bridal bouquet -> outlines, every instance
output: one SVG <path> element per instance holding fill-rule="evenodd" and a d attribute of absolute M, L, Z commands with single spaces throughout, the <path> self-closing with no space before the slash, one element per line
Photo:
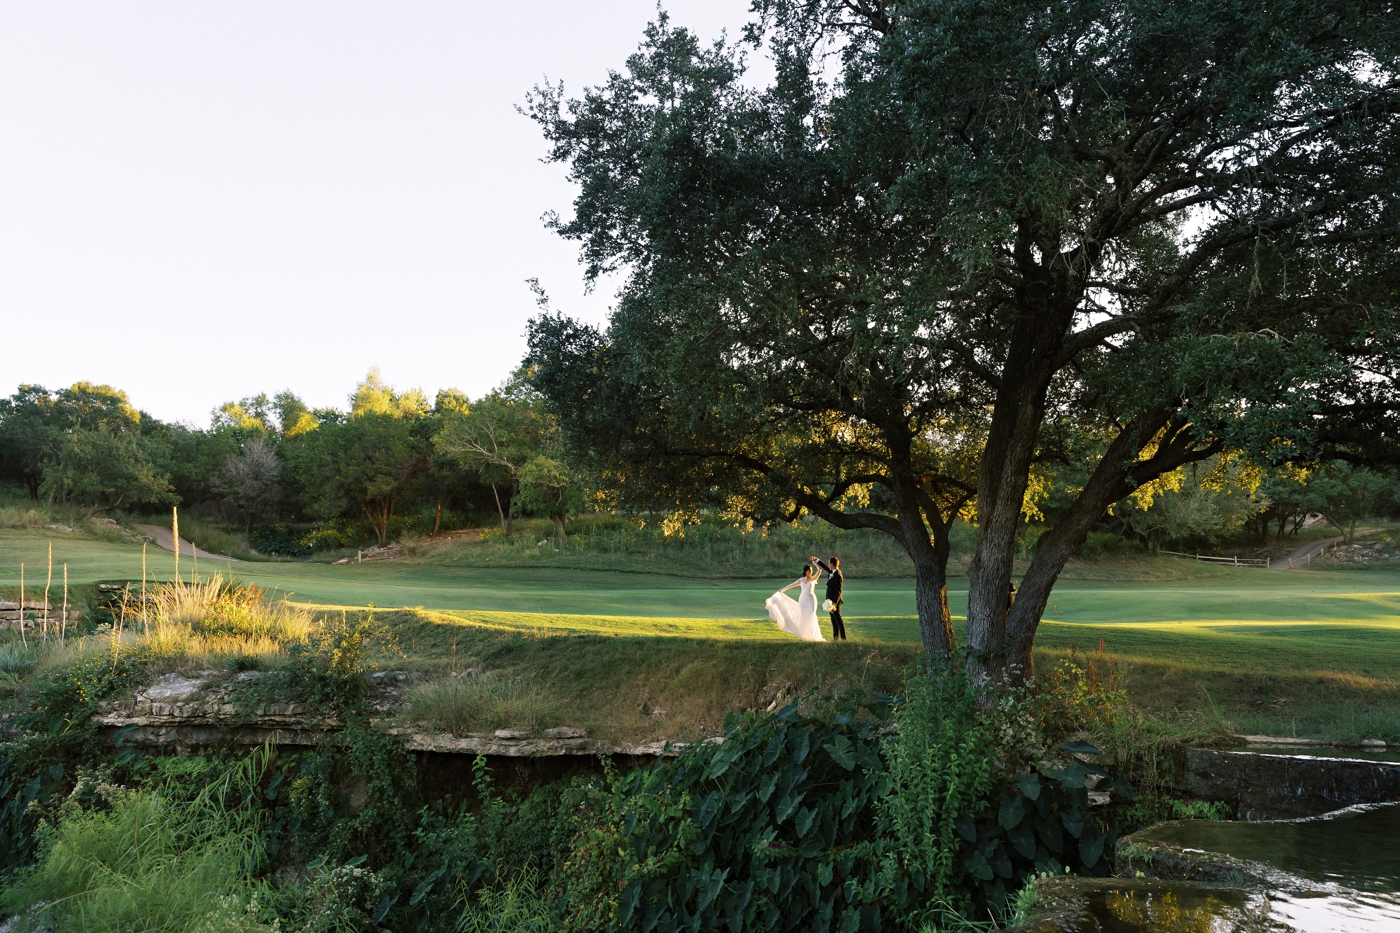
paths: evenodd
<path fill-rule="evenodd" d="M 829 612 L 832 611 L 834 604 L 831 599 L 825 599 L 822 605 L 823 611 Z"/>

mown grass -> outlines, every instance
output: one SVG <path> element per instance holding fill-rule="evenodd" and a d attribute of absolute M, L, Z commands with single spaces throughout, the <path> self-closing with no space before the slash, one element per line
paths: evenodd
<path fill-rule="evenodd" d="M 663 525 L 662 519 L 591 515 L 571 520 L 569 545 L 559 548 L 553 526 L 547 521 L 522 521 L 515 523 L 515 533 L 507 536 L 500 528 L 488 528 L 471 538 L 419 539 L 409 544 L 419 558 L 429 564 L 468 567 L 543 567 L 728 577 L 795 576 L 810 555 L 840 555 L 847 566 L 860 566 L 868 578 L 909 577 L 913 567 L 903 549 L 888 536 L 868 531 L 844 531 L 814 520 L 765 528 L 738 527 L 710 519 L 673 527 Z M 956 541 L 970 551 L 971 535 L 963 524 Z"/>
<path fill-rule="evenodd" d="M 867 684 L 893 684 L 893 673 L 920 654 L 910 582 L 853 575 L 847 580 L 849 645 L 798 645 L 784 638 L 762 614 L 762 600 L 785 580 L 714 579 L 571 569 L 464 567 L 433 563 L 426 559 L 339 566 L 300 563 L 233 565 L 240 581 L 256 581 L 301 605 L 310 620 L 332 608 L 418 606 L 423 609 L 379 615 L 395 630 L 405 657 L 378 657 L 379 666 L 407 667 L 437 679 L 455 669 L 475 665 L 541 691 L 542 716 L 448 710 L 445 731 L 461 732 L 524 721 L 586 726 L 618 738 L 682 738 L 715 730 L 726 712 L 755 705 L 772 684 L 829 691 L 857 681 L 865 669 Z M 1214 567 L 1176 558 L 1154 558 L 1160 573 L 1184 567 L 1184 579 L 1066 580 L 1053 592 L 1038 642 L 1041 667 L 1051 666 L 1070 649 L 1096 654 L 1102 638 L 1106 655 L 1122 668 L 1131 698 L 1165 722 L 1212 715 L 1241 731 L 1333 738 L 1400 738 L 1400 573 L 1385 568 L 1281 572 Z M 190 627 L 159 652 L 167 669 L 221 667 L 243 650 L 261 653 L 267 667 L 279 664 L 285 643 L 303 630 L 263 643 L 219 644 L 216 630 Z M 139 548 L 67 537 L 55 541 L 55 560 L 67 559 L 76 581 L 89 557 L 109 580 L 121 569 L 140 571 Z M 41 562 L 47 540 L 28 532 L 0 533 L 0 584 L 17 582 L 17 557 Z M 28 673 L 0 668 L 0 692 L 16 693 Z M 955 585 L 949 594 L 956 614 L 964 612 L 966 589 Z"/>

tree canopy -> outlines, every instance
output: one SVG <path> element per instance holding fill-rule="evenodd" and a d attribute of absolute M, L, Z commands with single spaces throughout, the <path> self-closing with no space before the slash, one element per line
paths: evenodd
<path fill-rule="evenodd" d="M 777 76 L 763 89 L 745 85 L 743 46 L 701 43 L 662 17 L 621 71 L 576 98 L 543 86 L 528 107 L 579 188 L 572 217 L 554 224 L 579 245 L 590 276 L 622 269 L 627 280 L 605 332 L 550 314 L 532 323 L 529 361 L 573 451 L 629 501 L 680 508 L 713 506 L 771 519 L 811 513 L 843 528 L 872 528 L 898 538 L 914 561 L 918 609 L 930 664 L 948 659 L 954 649 L 945 589 L 949 526 L 975 515 L 966 654 L 974 674 L 1002 679 L 1012 665 L 1028 673 L 1035 632 L 1063 563 L 1110 506 L 1166 473 L 1232 449 L 1266 463 L 1340 457 L 1362 462 L 1395 458 L 1400 128 L 1400 20 L 1391 2 L 1128 0 L 1058 4 L 972 0 L 758 0 L 745 41 L 772 54 Z M 1086 455 L 1087 479 L 1042 538 L 1008 610 L 1017 532 L 1036 465 L 1068 458 Z"/>

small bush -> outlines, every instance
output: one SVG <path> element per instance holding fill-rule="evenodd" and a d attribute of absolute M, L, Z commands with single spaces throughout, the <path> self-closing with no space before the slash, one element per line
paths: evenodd
<path fill-rule="evenodd" d="M 992 729 L 978 707 L 981 694 L 976 685 L 958 673 L 929 677 L 914 673 L 906 678 L 905 693 L 895 708 L 896 728 L 884 742 L 884 756 L 889 774 L 890 792 L 877 802 L 881 828 L 890 841 L 892 857 L 883 865 L 882 878 L 885 888 L 901 891 L 911 910 L 904 920 L 918 919 L 927 904 L 950 905 L 962 910 L 968 907 L 967 892 L 956 889 L 965 874 L 961 819 L 980 819 L 990 808 L 997 752 Z"/>
<path fill-rule="evenodd" d="M 554 724 L 558 714 L 555 705 L 547 692 L 526 678 L 490 673 L 469 677 L 454 677 L 421 685 L 413 689 L 409 695 L 407 713 L 410 720 L 435 731 L 461 735 L 504 728 L 519 729 L 535 733 Z"/>
<path fill-rule="evenodd" d="M 303 904 L 298 928 L 306 933 L 359 933 L 381 920 L 387 908 L 383 902 L 387 885 L 381 875 L 363 866 L 363 858 L 356 858 L 349 863 L 333 867 L 319 866 L 311 881 L 303 887 Z"/>
<path fill-rule="evenodd" d="M 17 641 L 0 646 L 0 674 L 25 675 L 32 671 L 39 662 L 39 651 L 37 646 L 28 647 Z"/>

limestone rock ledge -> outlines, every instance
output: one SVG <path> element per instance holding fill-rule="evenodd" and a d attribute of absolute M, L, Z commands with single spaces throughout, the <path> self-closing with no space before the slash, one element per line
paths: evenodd
<path fill-rule="evenodd" d="M 679 755 L 686 743 L 651 742 L 632 744 L 622 744 L 586 738 L 581 730 L 562 728 L 546 730 L 542 737 L 531 737 L 518 733 L 510 733 L 503 738 L 500 732 L 490 736 L 457 736 L 449 734 L 424 734 L 405 729 L 391 730 L 405 737 L 409 751 L 508 757 L 596 756 L 638 756 L 671 757 Z"/>
<path fill-rule="evenodd" d="M 261 676 L 258 672 L 243 672 L 230 678 L 220 672 L 203 671 L 193 678 L 170 673 L 129 700 L 107 702 L 95 719 L 103 734 L 110 740 L 137 747 L 171 747 L 183 753 L 192 748 L 226 745 L 260 745 L 269 741 L 284 747 L 308 747 L 339 743 L 342 721 L 316 713 L 309 705 L 297 703 L 266 703 L 250 708 L 228 702 L 233 685 Z M 409 751 L 461 755 L 516 758 L 626 756 L 671 757 L 678 755 L 686 744 L 661 741 L 629 744 L 589 739 L 583 729 L 565 726 L 546 729 L 538 736 L 518 730 L 498 730 L 489 735 L 424 734 L 387 717 L 379 721 L 394 734 L 403 737 Z M 387 702 L 375 706 L 383 712 L 395 711 L 390 683 L 404 679 L 390 672 L 371 677 L 371 691 L 385 693 Z"/>

